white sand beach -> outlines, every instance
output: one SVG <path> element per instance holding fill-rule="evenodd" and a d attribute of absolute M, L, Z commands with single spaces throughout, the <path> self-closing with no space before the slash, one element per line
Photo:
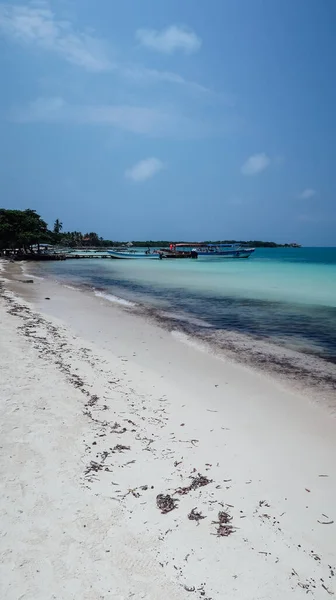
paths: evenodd
<path fill-rule="evenodd" d="M 207 353 L 170 331 L 92 293 L 69 288 L 47 280 L 34 279 L 34 283 L 20 283 L 25 277 L 17 265 L 2 265 L 0 299 L 0 400 L 1 404 L 0 597 L 7 600 L 126 600 L 130 599 L 279 600 L 309 597 L 323 600 L 336 593 L 336 419 L 329 405 L 305 396 L 266 375 Z"/>

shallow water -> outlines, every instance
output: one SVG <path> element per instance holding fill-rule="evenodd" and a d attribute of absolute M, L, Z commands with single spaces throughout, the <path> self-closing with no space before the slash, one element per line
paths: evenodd
<path fill-rule="evenodd" d="M 259 249 L 247 260 L 219 259 L 209 259 L 166 261 L 79 260 L 41 264 L 35 267 L 40 275 L 51 276 L 67 284 L 88 286 L 111 301 L 123 304 L 130 308 L 140 304 L 153 312 L 157 318 L 174 322 L 175 326 L 197 335 L 213 333 L 213 340 L 219 339 L 221 332 L 245 334 L 259 340 L 270 341 L 282 347 L 294 348 L 303 353 L 318 356 L 329 362 L 336 362 L 336 248 L 304 248 L 300 249 Z"/>

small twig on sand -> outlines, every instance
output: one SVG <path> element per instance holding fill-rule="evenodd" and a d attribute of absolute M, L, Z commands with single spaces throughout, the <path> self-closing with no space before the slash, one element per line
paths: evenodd
<path fill-rule="evenodd" d="M 323 524 L 329 525 L 334 523 L 334 521 L 333 520 L 329 521 L 323 521 L 317 520 L 318 523 Z"/>
<path fill-rule="evenodd" d="M 326 590 L 329 595 L 333 595 L 335 594 L 326 587 L 328 586 L 325 586 L 322 582 L 322 588 Z"/>

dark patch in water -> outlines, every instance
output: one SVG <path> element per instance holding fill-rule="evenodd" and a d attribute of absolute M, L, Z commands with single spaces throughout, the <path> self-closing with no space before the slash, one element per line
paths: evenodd
<path fill-rule="evenodd" d="M 332 364 L 336 364 L 336 308 L 325 306 L 307 305 L 237 297 L 217 297 L 212 294 L 201 294 L 181 288 L 167 289 L 123 279 L 111 270 L 101 276 L 98 264 L 95 271 L 83 265 L 76 264 L 72 269 L 57 267 L 58 274 L 69 280 L 72 271 L 74 276 L 69 283 L 75 284 L 80 282 L 81 287 L 98 290 L 138 303 L 147 309 L 151 315 L 174 328 L 178 327 L 192 335 L 201 335 L 206 327 L 218 332 L 235 332 L 250 336 L 255 340 L 274 343 L 284 348 L 295 349 L 299 352 L 308 356 L 319 357 Z M 157 314 L 158 310 L 175 313 L 170 321 L 168 315 L 162 318 Z M 192 321 L 194 319 L 206 322 L 204 327 Z M 186 315 L 179 320 L 178 313 Z M 190 316 L 191 322 L 187 323 Z"/>

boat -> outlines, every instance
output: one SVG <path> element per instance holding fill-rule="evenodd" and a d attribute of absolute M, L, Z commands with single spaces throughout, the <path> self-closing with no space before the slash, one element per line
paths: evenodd
<path fill-rule="evenodd" d="M 160 251 L 155 250 L 153 251 L 148 250 L 144 252 L 134 250 L 129 248 L 124 250 L 123 249 L 119 250 L 107 250 L 107 252 L 111 258 L 118 259 L 160 259 Z"/>
<path fill-rule="evenodd" d="M 107 251 L 111 258 L 118 259 L 160 259 L 158 260 L 167 259 L 178 259 L 187 258 L 196 259 L 198 255 L 197 251 L 194 249 L 186 251 L 181 250 L 179 251 L 174 251 L 171 249 L 164 248 L 153 250 L 148 249 L 146 252 L 143 252 L 135 250 L 130 250 L 128 247 L 127 249 L 117 250 L 109 250 Z"/>
<path fill-rule="evenodd" d="M 216 258 L 216 257 L 223 258 L 249 258 L 251 254 L 255 251 L 255 248 L 245 247 L 240 244 L 223 244 L 207 243 L 180 243 L 171 245 L 171 250 L 178 252 L 195 251 L 199 257 Z"/>

